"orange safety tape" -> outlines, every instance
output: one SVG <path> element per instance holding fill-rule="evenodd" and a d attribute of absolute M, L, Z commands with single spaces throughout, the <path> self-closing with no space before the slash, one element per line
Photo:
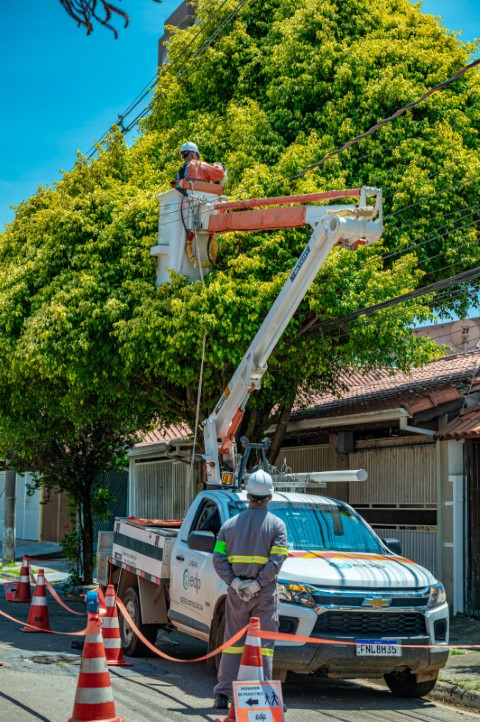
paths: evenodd
<path fill-rule="evenodd" d="M 45 578 L 46 585 L 53 597 L 63 608 L 75 615 L 84 616 L 87 612 L 79 612 L 71 608 L 65 603 L 63 601 L 58 594 L 50 582 Z"/>
<path fill-rule="evenodd" d="M 260 629 L 256 631 L 256 635 L 264 639 L 307 643 L 337 645 L 356 645 L 357 641 L 349 642 L 350 641 L 335 640 L 324 638 L 314 638 L 303 636 L 277 632 L 264 631 Z M 402 648 L 427 649 L 473 649 L 480 648 L 480 644 L 474 645 L 417 645 L 405 644 L 401 643 Z M 383 640 L 377 640 L 380 644 Z M 392 638 L 396 635 L 392 634 Z"/>
<path fill-rule="evenodd" d="M 143 636 L 131 618 L 121 600 L 117 597 L 115 597 L 115 601 L 120 611 L 131 628 L 146 647 L 159 656 L 170 661 L 183 663 L 190 662 L 197 662 L 206 660 L 212 657 L 231 646 L 241 638 L 245 634 L 248 629 L 249 625 L 247 625 L 238 632 L 230 639 L 225 642 L 218 648 L 200 657 L 193 659 L 180 659 L 172 657 L 160 651 Z"/>
<path fill-rule="evenodd" d="M 1 610 L 0 609 L 0 614 L 11 621 L 12 621 L 25 627 L 28 627 L 37 631 L 60 635 L 73 636 L 83 636 L 87 633 L 88 625 L 84 630 L 77 632 L 61 632 L 49 629 L 44 629 L 17 619 Z"/>
<path fill-rule="evenodd" d="M 61 599 L 56 591 L 50 582 L 45 578 L 45 582 L 46 586 L 52 595 L 55 600 L 64 608 L 68 611 L 75 615 L 84 616 L 87 612 L 80 612 L 76 611 L 71 608 Z M 37 581 L 29 565 L 29 570 L 30 580 L 35 586 Z"/>

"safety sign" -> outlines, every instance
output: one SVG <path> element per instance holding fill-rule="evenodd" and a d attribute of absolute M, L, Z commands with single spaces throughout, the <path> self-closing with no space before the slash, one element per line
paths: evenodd
<path fill-rule="evenodd" d="M 237 722 L 284 722 L 283 703 L 281 684 L 279 681 L 270 681 L 244 682 L 234 682 L 234 700 Z"/>

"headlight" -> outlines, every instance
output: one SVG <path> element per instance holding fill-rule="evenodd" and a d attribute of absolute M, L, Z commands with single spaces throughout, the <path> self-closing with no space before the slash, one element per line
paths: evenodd
<path fill-rule="evenodd" d="M 280 601 L 289 603 L 293 603 L 312 608 L 316 606 L 315 598 L 311 595 L 316 591 L 314 588 L 301 584 L 295 583 L 288 583 L 278 582 L 277 588 Z"/>
<path fill-rule="evenodd" d="M 433 607 L 437 606 L 446 602 L 446 594 L 445 589 L 442 583 L 438 583 L 430 587 L 428 603 L 427 607 Z"/>

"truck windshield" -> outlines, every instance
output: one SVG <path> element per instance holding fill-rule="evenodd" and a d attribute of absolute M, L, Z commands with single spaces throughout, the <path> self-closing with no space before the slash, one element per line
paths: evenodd
<path fill-rule="evenodd" d="M 292 550 L 299 550 L 318 551 L 325 550 L 358 552 L 384 554 L 385 552 L 379 540 L 360 516 L 351 509 L 340 504 L 329 504 L 277 502 L 272 501 L 269 505 L 269 510 L 285 522 L 287 529 L 288 548 Z"/>

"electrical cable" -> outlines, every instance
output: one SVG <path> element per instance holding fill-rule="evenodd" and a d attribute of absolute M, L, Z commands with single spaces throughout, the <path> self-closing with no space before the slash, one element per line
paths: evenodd
<path fill-rule="evenodd" d="M 389 117 L 375 124 L 365 132 L 347 142 L 341 147 L 323 157 L 323 158 L 291 176 L 290 180 L 300 177 L 310 170 L 312 170 L 349 147 L 363 139 L 404 113 L 408 110 L 413 108 L 426 99 L 434 93 L 442 89 L 460 77 L 468 71 L 480 65 L 480 57 L 462 68 L 449 78 L 425 92 L 421 97 L 409 103 L 396 111 Z"/>
<path fill-rule="evenodd" d="M 125 119 L 141 102 L 150 93 L 152 83 L 158 82 L 159 78 L 171 71 L 178 78 L 182 77 L 188 69 L 190 64 L 211 45 L 230 21 L 235 18 L 243 7 L 250 0 L 241 0 L 235 7 L 217 27 L 204 42 L 202 46 L 185 62 L 183 56 L 186 50 L 201 37 L 213 22 L 228 1 L 224 0 L 202 27 L 199 27 L 198 33 L 191 39 L 171 62 L 163 64 L 157 73 L 152 79 L 136 97 L 122 114 L 119 114 L 120 123 L 119 127 L 124 135 L 131 131 L 138 121 L 147 115 L 151 107 L 151 102 L 148 103 L 127 126 L 122 125 Z M 107 136 L 111 129 L 112 125 L 95 144 L 90 149 L 87 154 L 88 159 L 92 157 L 101 143 Z M 177 73 L 174 72 L 175 64 L 181 59 L 183 64 Z"/>
<path fill-rule="evenodd" d="M 341 324 L 353 320 L 362 315 L 370 315 L 375 312 L 426 295 L 449 288 L 452 286 L 470 281 L 480 276 L 480 265 L 473 268 L 443 280 L 435 282 L 429 285 L 418 288 L 412 291 L 354 311 L 341 317 L 325 320 L 313 325 L 304 335 L 310 335 L 318 332 L 322 329 L 326 329 L 339 326 Z"/>

